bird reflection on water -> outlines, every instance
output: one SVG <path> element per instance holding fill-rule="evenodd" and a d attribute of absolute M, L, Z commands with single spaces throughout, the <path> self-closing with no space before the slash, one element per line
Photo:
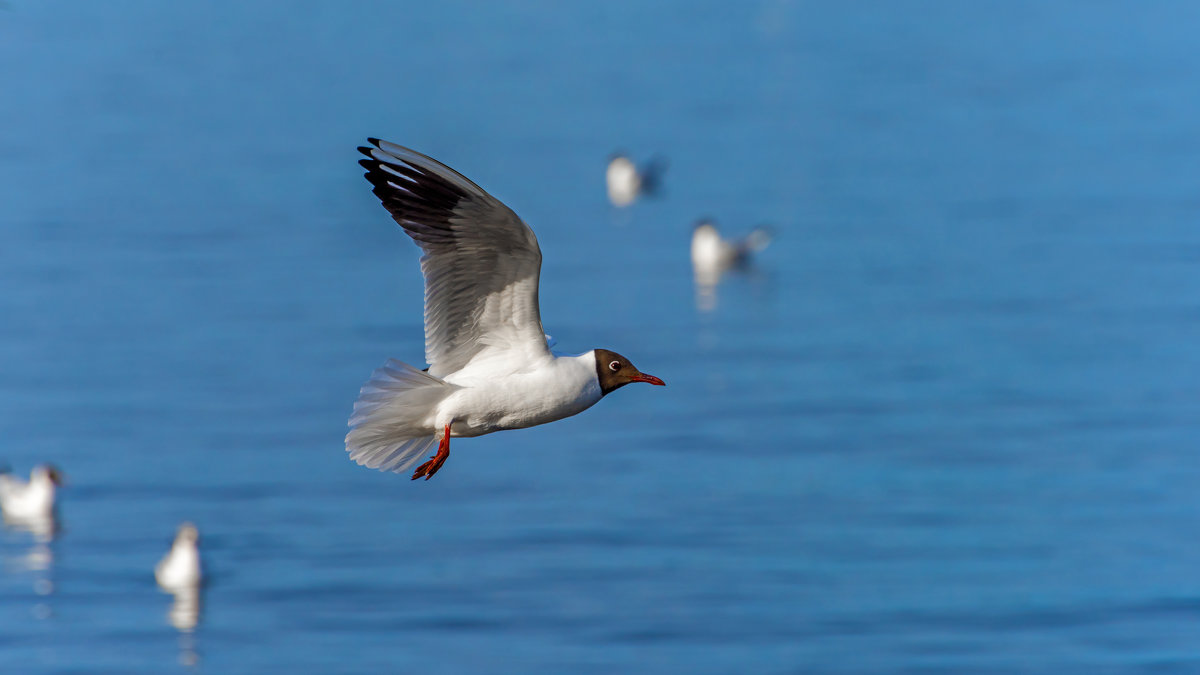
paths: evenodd
<path fill-rule="evenodd" d="M 16 536 L 28 535 L 32 537 L 32 546 L 15 555 L 5 555 L 5 569 L 14 574 L 29 574 L 32 578 L 32 588 L 38 598 L 32 609 L 33 615 L 39 619 L 49 618 L 53 613 L 49 600 L 55 589 L 53 576 L 54 570 L 54 552 L 52 547 L 54 539 L 60 531 L 60 525 L 56 514 L 52 512 L 24 517 L 4 516 L 4 527 Z"/>
<path fill-rule="evenodd" d="M 5 560 L 5 567 L 15 574 L 29 574 L 32 578 L 32 586 L 37 599 L 31 610 L 36 619 L 49 619 L 54 613 L 49 601 L 55 590 L 53 541 L 61 530 L 57 504 L 57 489 L 64 484 L 64 477 L 61 471 L 52 464 L 41 464 L 33 468 L 28 481 L 15 476 L 6 468 L 0 472 L 0 508 L 6 530 L 32 536 L 33 545 L 22 553 Z"/>
<path fill-rule="evenodd" d="M 179 661 L 181 665 L 190 666 L 197 665 L 200 660 L 195 637 L 195 631 L 199 624 L 203 602 L 201 586 L 197 585 L 163 589 L 174 597 L 167 614 L 168 623 L 179 631 Z"/>

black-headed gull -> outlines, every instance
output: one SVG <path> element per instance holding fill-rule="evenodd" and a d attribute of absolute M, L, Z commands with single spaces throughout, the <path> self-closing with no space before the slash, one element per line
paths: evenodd
<path fill-rule="evenodd" d="M 202 602 L 201 593 L 204 580 L 199 544 L 199 532 L 191 522 L 184 522 L 179 527 L 170 549 L 155 567 L 155 578 L 161 589 L 174 597 L 167 616 L 168 622 L 183 634 L 191 633 L 199 623 Z M 193 665 L 198 658 L 192 644 L 180 642 L 180 661 L 186 665 Z"/>
<path fill-rule="evenodd" d="M 453 169 L 408 148 L 371 138 L 371 146 L 358 149 L 370 159 L 360 160 L 377 198 L 424 253 L 420 260 L 425 282 L 425 353 L 429 367 L 424 371 L 394 359 L 377 369 L 362 388 L 349 423 L 346 447 L 352 460 L 369 468 L 399 472 L 406 470 L 437 443 L 437 454 L 417 468 L 411 478 L 432 477 L 449 457 L 449 437 L 469 437 L 552 422 L 585 410 L 616 389 L 634 381 L 663 386 L 661 379 L 640 372 L 628 359 L 610 350 L 597 349 L 569 357 L 550 352 L 540 318 L 537 294 L 542 256 L 534 233 L 513 211 Z"/>
<path fill-rule="evenodd" d="M 199 536 L 197 528 L 191 522 L 184 522 L 179 526 L 171 548 L 155 567 L 155 579 L 163 589 L 173 592 L 181 589 L 198 587 L 202 583 L 203 577 L 199 548 Z"/>
<path fill-rule="evenodd" d="M 757 227 L 744 237 L 735 239 L 723 239 L 712 219 L 701 219 L 694 227 L 691 245 L 691 256 L 694 268 L 698 270 L 726 270 L 747 264 L 752 254 L 765 249 L 772 239 L 771 230 L 766 227 Z"/>
<path fill-rule="evenodd" d="M 705 311 L 714 309 L 716 304 L 715 288 L 725 272 L 746 267 L 750 261 L 752 254 L 765 248 L 771 242 L 772 234 L 768 227 L 758 227 L 744 237 L 737 239 L 723 239 L 712 219 L 702 219 L 694 227 L 691 245 L 691 257 L 697 293 L 697 303 L 700 309 Z"/>
<path fill-rule="evenodd" d="M 642 194 L 652 195 L 661 187 L 662 174 L 666 171 L 667 162 L 657 157 L 640 169 L 634 163 L 631 158 L 621 152 L 611 156 L 606 172 L 606 183 L 609 200 L 614 206 L 623 207 L 632 203 Z"/>
<path fill-rule="evenodd" d="M 52 464 L 43 464 L 35 467 L 31 472 L 29 481 L 25 481 L 6 471 L 0 473 L 0 508 L 5 518 L 11 521 L 26 521 L 42 519 L 52 519 L 55 514 L 57 487 L 62 485 L 64 475 Z"/>

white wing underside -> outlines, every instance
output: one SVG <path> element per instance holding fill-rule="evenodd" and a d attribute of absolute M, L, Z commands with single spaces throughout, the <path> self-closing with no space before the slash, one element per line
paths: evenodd
<path fill-rule="evenodd" d="M 422 249 L 421 266 L 425 282 L 425 349 L 430 375 L 442 377 L 461 370 L 469 363 L 500 358 L 526 364 L 550 356 L 540 318 L 538 296 L 541 255 L 534 233 L 513 211 L 453 169 L 413 150 L 371 138 L 372 147 L 359 149 L 371 158 L 360 162 L 369 171 L 366 175 L 386 209 Z"/>

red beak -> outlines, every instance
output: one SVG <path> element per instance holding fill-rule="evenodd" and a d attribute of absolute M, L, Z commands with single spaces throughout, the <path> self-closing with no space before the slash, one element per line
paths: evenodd
<path fill-rule="evenodd" d="M 638 373 L 638 374 L 630 378 L 632 382 L 643 382 L 659 386 L 665 386 L 665 382 L 659 378 L 654 376 L 642 373 Z"/>

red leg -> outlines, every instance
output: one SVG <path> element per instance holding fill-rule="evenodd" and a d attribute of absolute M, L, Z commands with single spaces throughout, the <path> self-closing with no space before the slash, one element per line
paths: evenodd
<path fill-rule="evenodd" d="M 411 477 L 413 481 L 423 476 L 427 480 L 433 476 L 443 465 L 449 456 L 450 425 L 446 424 L 443 437 L 440 442 L 437 453 L 429 460 L 419 466 Z"/>

